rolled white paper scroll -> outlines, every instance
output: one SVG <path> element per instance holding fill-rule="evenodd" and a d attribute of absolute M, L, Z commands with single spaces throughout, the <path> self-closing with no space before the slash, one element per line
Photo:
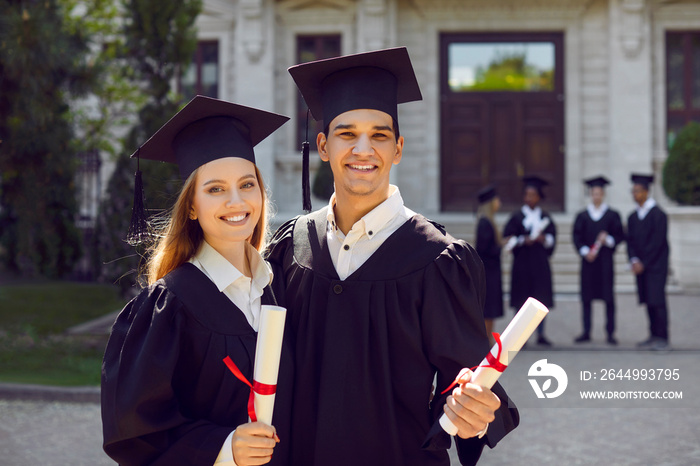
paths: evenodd
<path fill-rule="evenodd" d="M 501 343 L 500 358 L 498 343 L 493 346 L 490 353 L 494 359 L 498 358 L 498 362 L 506 366 L 510 363 L 548 313 L 548 308 L 534 298 L 529 297 L 500 336 Z M 492 368 L 486 357 L 474 371 L 470 382 L 485 388 L 492 388 L 502 372 Z M 454 436 L 459 431 L 444 412 L 438 421 L 447 433 Z"/>
<path fill-rule="evenodd" d="M 549 225 L 550 223 L 550 218 L 545 217 L 540 223 L 533 228 L 529 236 L 531 240 L 535 241 Z M 508 252 L 512 251 L 518 243 L 518 237 L 512 236 L 510 238 L 504 247 L 504 251 Z"/>
<path fill-rule="evenodd" d="M 548 217 L 544 217 L 535 228 L 533 228 L 530 234 L 530 239 L 534 240 L 542 234 L 547 227 L 548 227 L 550 223 L 550 219 Z"/>
<path fill-rule="evenodd" d="M 262 305 L 256 347 L 254 369 L 254 383 L 269 386 L 276 386 L 277 383 L 286 314 L 286 308 L 272 305 Z M 273 410 L 274 406 L 275 394 L 261 394 L 254 390 L 254 403 L 257 420 L 272 426 Z"/>

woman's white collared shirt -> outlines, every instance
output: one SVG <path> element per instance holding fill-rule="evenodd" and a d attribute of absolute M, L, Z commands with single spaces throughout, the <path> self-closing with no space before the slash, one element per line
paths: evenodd
<path fill-rule="evenodd" d="M 264 289 L 271 283 L 273 276 L 271 269 L 259 253 L 251 244 L 246 242 L 245 249 L 249 262 L 252 274 L 252 278 L 247 277 L 210 245 L 204 240 L 199 250 L 190 262 L 198 268 L 216 285 L 220 292 L 224 293 L 243 313 L 251 327 L 257 332 L 259 325 L 261 299 Z"/>

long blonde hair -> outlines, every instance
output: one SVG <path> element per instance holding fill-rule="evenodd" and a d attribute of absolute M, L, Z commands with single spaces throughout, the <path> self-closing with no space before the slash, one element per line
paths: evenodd
<path fill-rule="evenodd" d="M 189 216 L 193 206 L 196 184 L 196 177 L 199 169 L 195 169 L 185 182 L 176 201 L 169 214 L 164 220 L 165 224 L 157 234 L 158 239 L 152 247 L 145 268 L 145 273 L 148 285 L 152 284 L 192 258 L 198 251 L 204 238 L 204 234 L 198 220 L 191 220 Z M 251 236 L 248 240 L 258 251 L 264 249 L 267 240 L 269 200 L 261 173 L 255 165 L 255 171 L 262 197 L 262 212 Z"/>
<path fill-rule="evenodd" d="M 495 215 L 496 211 L 495 207 L 497 196 L 493 197 L 493 198 L 486 202 L 479 204 L 477 211 L 477 218 L 486 218 L 491 224 L 494 230 L 495 235 L 497 244 L 501 245 L 502 241 L 501 234 L 496 224 L 495 219 Z"/>

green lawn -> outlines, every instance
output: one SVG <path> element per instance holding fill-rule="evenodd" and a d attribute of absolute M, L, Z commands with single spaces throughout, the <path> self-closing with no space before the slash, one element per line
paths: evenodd
<path fill-rule="evenodd" d="M 123 308 L 125 300 L 119 297 L 117 288 L 109 285 L 63 282 L 42 282 L 23 284 L 0 285 L 0 382 L 30 383 L 66 386 L 99 384 L 101 361 L 107 336 L 65 335 L 65 329 Z"/>

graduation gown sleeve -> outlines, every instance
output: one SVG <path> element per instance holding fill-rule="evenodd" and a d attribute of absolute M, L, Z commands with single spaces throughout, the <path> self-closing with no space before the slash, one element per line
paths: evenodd
<path fill-rule="evenodd" d="M 649 211 L 644 220 L 640 221 L 635 211 L 631 214 L 628 223 L 629 234 L 628 251 L 630 259 L 636 257 L 641 260 L 646 270 L 661 273 L 667 273 L 668 253 L 669 251 L 667 239 L 667 216 L 657 205 Z"/>
<path fill-rule="evenodd" d="M 501 248 L 497 241 L 494 228 L 490 221 L 483 217 L 479 219 L 477 227 L 475 247 L 476 250 L 482 260 L 489 258 L 496 257 L 500 258 Z"/>
<path fill-rule="evenodd" d="M 164 287 L 159 285 L 145 291 L 126 306 L 115 323 L 106 353 L 103 367 L 102 406 L 105 451 L 121 465 L 213 464 L 226 438 L 233 429 L 206 421 L 192 418 L 185 414 L 171 383 L 178 370 L 182 347 L 179 337 L 183 331 L 182 304 Z"/>
<path fill-rule="evenodd" d="M 247 405 L 250 389 L 230 372 L 223 362 L 224 357 L 229 356 L 248 380 L 252 380 L 256 340 L 257 336 L 240 310 L 194 265 L 187 263 L 144 291 L 127 305 L 116 319 L 105 353 L 102 371 L 102 415 L 105 452 L 121 465 L 213 465 L 228 435 L 238 426 L 248 422 Z M 288 438 L 291 408 L 292 360 L 287 345 L 283 344 L 273 422 L 281 438 Z M 287 464 L 289 441 L 277 444 L 270 464 Z M 261 301 L 269 304 L 272 299 L 267 289 Z"/>
<path fill-rule="evenodd" d="M 484 270 L 475 251 L 462 241 L 456 241 L 447 247 L 426 271 L 424 281 L 425 302 L 423 306 L 423 336 L 430 361 L 437 369 L 437 389 L 432 404 L 432 417 L 435 423 L 432 428 L 426 444 L 436 448 L 449 448 L 450 439 L 437 422 L 442 413 L 446 399 L 451 393 L 439 394 L 451 383 L 462 368 L 477 366 L 490 349 L 484 326 L 484 318 L 480 311 L 483 307 L 486 288 Z M 490 424 L 486 435 L 482 438 L 462 439 L 454 436 L 462 466 L 476 464 L 486 443 L 492 448 L 520 422 L 518 412 L 498 382 L 491 390 L 501 399 L 501 406 L 495 414 L 495 420 Z"/>
<path fill-rule="evenodd" d="M 481 217 L 477 225 L 476 238 L 476 250 L 483 263 L 484 267 L 486 283 L 486 294 L 484 308 L 484 317 L 487 319 L 492 319 L 503 316 L 502 270 L 501 267 L 501 247 L 498 240 L 494 226 L 487 218 Z"/>
<path fill-rule="evenodd" d="M 575 219 L 574 226 L 572 232 L 572 239 L 576 252 L 580 255 L 581 248 L 585 246 L 590 247 L 591 245 L 586 243 L 588 242 L 584 236 L 585 232 L 586 218 L 587 216 L 585 211 L 579 213 Z"/>
<path fill-rule="evenodd" d="M 615 239 L 615 248 L 620 244 L 625 241 L 625 234 L 620 215 L 618 212 L 613 210 L 614 211 L 609 211 L 609 215 L 611 215 L 611 219 L 609 225 L 609 229 L 608 233 Z"/>

